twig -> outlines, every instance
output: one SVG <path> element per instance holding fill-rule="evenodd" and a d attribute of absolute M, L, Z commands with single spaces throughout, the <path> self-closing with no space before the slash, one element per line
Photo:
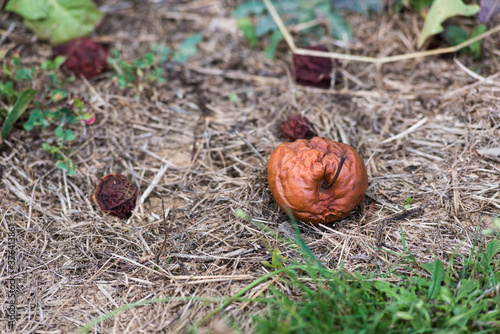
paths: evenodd
<path fill-rule="evenodd" d="M 219 255 L 196 255 L 190 254 L 174 253 L 169 255 L 172 257 L 202 262 L 207 262 L 214 261 L 220 259 L 232 259 L 236 256 L 244 254 L 250 252 L 251 250 L 241 248 L 241 249 L 236 250 L 231 252 Z"/>
<path fill-rule="evenodd" d="M 174 205 L 172 217 L 170 221 L 170 223 L 167 230 L 166 221 L 166 216 L 169 214 L 165 212 L 164 204 L 164 200 L 162 196 L 162 208 L 163 218 L 164 236 L 164 240 L 159 252 L 158 251 L 157 258 L 157 264 L 160 265 L 160 264 L 159 260 L 161 255 L 164 251 L 166 247 L 168 236 L 171 230 L 172 224 L 175 219 L 175 203 Z M 167 262 L 166 261 L 166 252 L 165 255 L 163 263 Z"/>
<path fill-rule="evenodd" d="M 139 237 L 139 238 L 148 252 L 149 254 L 153 254 L 151 250 L 140 232 L 133 219 L 131 218 L 130 220 Z"/>
<path fill-rule="evenodd" d="M 6 33 L 3 33 L 0 39 L 0 45 L 2 45 L 5 40 L 10 34 L 14 29 L 16 25 L 16 23 L 14 22 L 12 23 L 11 23 L 7 31 L 4 32 Z"/>
<path fill-rule="evenodd" d="M 332 52 L 326 52 L 297 48 L 294 43 L 293 39 L 270 0 L 263 0 L 289 47 L 294 54 L 320 57 L 338 59 L 352 61 L 365 62 L 379 64 L 399 61 L 448 53 L 456 52 L 461 49 L 500 31 L 500 25 L 497 26 L 473 38 L 467 40 L 455 46 L 444 48 L 410 53 L 378 58 L 372 57 L 351 55 Z"/>
<path fill-rule="evenodd" d="M 236 132 L 235 130 L 235 134 L 251 149 L 262 161 L 267 162 L 267 159 L 264 159 L 262 155 L 257 151 L 253 145 L 252 145 L 246 140 L 242 137 L 240 135 L 237 130 Z"/>
<path fill-rule="evenodd" d="M 243 274 L 241 275 L 184 275 L 172 276 L 173 279 L 178 280 L 207 280 L 211 279 L 220 280 L 228 280 L 232 279 L 237 280 L 246 280 L 255 278 L 251 275 L 247 274 Z"/>
<path fill-rule="evenodd" d="M 139 202 L 141 206 L 143 204 L 145 200 L 153 190 L 158 184 L 161 179 L 165 174 L 168 168 L 168 166 L 167 165 L 163 165 L 158 172 L 148 187 L 144 192 L 141 197 Z"/>
<path fill-rule="evenodd" d="M 427 122 L 428 118 L 426 117 L 421 120 L 406 130 L 392 137 L 388 138 L 381 142 L 381 144 L 385 144 L 393 141 L 403 137 L 408 134 L 412 133 L 413 132 Z"/>
<path fill-rule="evenodd" d="M 160 267 L 158 268 L 161 270 L 156 270 L 146 266 L 136 261 L 132 260 L 120 255 L 114 253 L 110 254 L 115 257 L 128 262 L 136 266 L 161 276 L 164 276 L 171 279 L 173 278 L 171 274 L 167 272 Z"/>
<path fill-rule="evenodd" d="M 484 77 L 472 71 L 464 65 L 456 58 L 454 58 L 454 61 L 459 67 L 460 68 L 470 76 L 475 79 L 484 83 L 485 83 L 497 85 L 500 83 L 498 81 L 494 81 Z"/>

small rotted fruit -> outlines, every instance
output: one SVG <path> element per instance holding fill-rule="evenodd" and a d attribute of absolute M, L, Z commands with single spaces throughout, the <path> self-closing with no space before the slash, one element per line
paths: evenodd
<path fill-rule="evenodd" d="M 282 132 L 284 139 L 289 141 L 293 141 L 297 139 L 310 139 L 316 135 L 314 128 L 312 124 L 306 117 L 299 115 L 292 115 L 285 121 L 280 124 L 280 128 Z"/>
<path fill-rule="evenodd" d="M 296 83 L 305 86 L 323 88 L 329 88 L 331 84 L 332 62 L 330 58 L 300 55 L 294 54 L 293 58 L 294 68 L 294 72 Z M 310 46 L 304 48 L 315 51 L 328 52 L 328 48 L 324 46 Z"/>
<path fill-rule="evenodd" d="M 364 162 L 355 149 L 348 145 L 320 137 L 315 137 L 309 140 L 300 139 L 293 142 L 285 142 L 278 146 L 271 154 L 268 164 L 268 179 L 271 192 L 279 206 L 284 210 L 290 209 L 296 219 L 314 224 L 329 223 L 342 219 L 363 200 L 368 184 L 368 178 Z"/>
<path fill-rule="evenodd" d="M 53 56 L 65 56 L 66 59 L 62 66 L 77 75 L 82 75 L 86 78 L 89 79 L 101 73 L 105 68 L 107 63 L 108 53 L 105 47 L 88 37 L 82 37 L 84 38 L 75 39 L 65 43 L 55 46 L 53 50 Z"/>
<path fill-rule="evenodd" d="M 124 175 L 118 174 L 109 174 L 102 177 L 94 192 L 93 199 L 98 205 L 101 210 L 123 219 L 130 217 L 133 210 L 134 210 L 137 197 L 137 188 Z"/>

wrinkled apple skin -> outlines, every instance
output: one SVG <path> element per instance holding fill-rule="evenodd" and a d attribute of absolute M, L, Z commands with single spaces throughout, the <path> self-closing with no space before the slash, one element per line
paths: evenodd
<path fill-rule="evenodd" d="M 368 184 L 368 177 L 364 163 L 361 157 L 351 146 L 320 137 L 315 137 L 309 140 L 301 139 L 291 142 L 285 142 L 278 146 L 271 154 L 268 164 L 268 180 L 271 192 L 279 206 L 286 211 L 288 207 L 293 214 L 295 219 L 316 224 L 325 224 L 340 220 L 348 215 L 350 211 L 362 201 L 365 195 Z M 346 157 L 340 173 L 333 186 L 327 188 L 333 179 L 339 165 L 341 158 L 345 153 Z"/>

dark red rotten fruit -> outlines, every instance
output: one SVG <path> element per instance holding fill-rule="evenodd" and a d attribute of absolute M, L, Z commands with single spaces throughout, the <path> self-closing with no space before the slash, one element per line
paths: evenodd
<path fill-rule="evenodd" d="M 301 85 L 322 88 L 329 88 L 331 84 L 332 62 L 330 58 L 312 56 L 296 55 L 293 56 L 294 67 L 294 71 L 296 83 Z M 310 46 L 305 49 L 328 52 L 327 48 L 323 46 Z"/>
<path fill-rule="evenodd" d="M 292 115 L 287 120 L 282 122 L 280 126 L 284 140 L 293 141 L 297 139 L 310 139 L 316 135 L 314 128 L 312 124 L 306 117 L 299 115 Z"/>
<path fill-rule="evenodd" d="M 94 193 L 93 198 L 103 212 L 109 213 L 120 218 L 126 218 L 130 217 L 133 210 L 134 210 L 137 197 L 137 189 L 124 175 L 118 174 L 109 174 L 102 177 Z"/>
<path fill-rule="evenodd" d="M 104 69 L 107 63 L 108 52 L 102 45 L 87 37 L 77 39 L 55 46 L 53 50 L 53 56 L 64 56 L 67 58 L 63 64 L 63 67 L 71 71 L 76 75 L 82 75 L 88 79 L 100 74 Z"/>

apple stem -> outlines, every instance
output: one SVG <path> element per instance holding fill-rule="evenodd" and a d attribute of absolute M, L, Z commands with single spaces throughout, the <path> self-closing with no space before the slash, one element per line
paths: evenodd
<path fill-rule="evenodd" d="M 344 154 L 341 158 L 340 162 L 337 169 L 335 176 L 334 175 L 333 179 L 330 184 L 326 186 L 327 189 L 332 187 L 336 181 L 339 176 L 340 173 L 344 163 L 347 157 L 347 154 Z"/>

